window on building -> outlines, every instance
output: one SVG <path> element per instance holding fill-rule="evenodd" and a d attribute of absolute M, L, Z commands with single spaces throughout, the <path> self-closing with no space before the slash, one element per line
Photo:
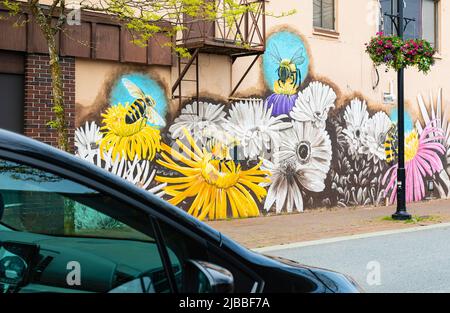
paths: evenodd
<path fill-rule="evenodd" d="M 436 48 L 438 48 L 438 32 L 439 12 L 438 8 L 439 4 L 439 0 L 409 0 L 405 2 L 404 14 L 405 18 L 415 19 L 409 22 L 405 30 L 404 35 L 405 39 L 418 38 L 426 39 Z M 382 31 L 386 34 L 392 34 L 396 31 L 391 19 L 384 14 L 397 14 L 397 0 L 380 0 L 383 16 Z"/>
<path fill-rule="evenodd" d="M 331 30 L 335 30 L 335 0 L 313 0 L 313 26 L 319 28 Z"/>
<path fill-rule="evenodd" d="M 0 94 L 2 95 L 0 98 L 0 129 L 5 129 L 19 133 L 23 133 L 24 117 L 24 57 L 22 54 L 18 53 L 0 50 Z"/>

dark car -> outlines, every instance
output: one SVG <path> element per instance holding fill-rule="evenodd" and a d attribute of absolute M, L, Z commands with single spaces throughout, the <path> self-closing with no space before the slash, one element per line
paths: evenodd
<path fill-rule="evenodd" d="M 359 287 L 351 278 L 339 273 L 303 265 L 284 259 L 268 257 L 246 249 L 207 225 L 150 193 L 98 167 L 52 147 L 7 131 L 0 131 L 0 292 L 149 292 L 156 293 L 179 292 L 320 292 L 359 292 Z"/>

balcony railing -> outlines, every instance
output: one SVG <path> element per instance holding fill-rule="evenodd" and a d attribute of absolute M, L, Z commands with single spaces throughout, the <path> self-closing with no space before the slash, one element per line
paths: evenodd
<path fill-rule="evenodd" d="M 214 48 L 215 53 L 227 53 L 228 50 L 230 54 L 245 50 L 254 51 L 264 51 L 265 45 L 265 0 L 239 0 L 240 5 L 251 6 L 253 8 L 240 15 L 234 16 L 231 21 L 227 21 L 224 17 L 219 17 L 213 21 L 194 19 L 186 15 L 183 18 L 183 24 L 185 28 L 179 35 L 176 40 L 176 45 L 188 48 Z M 228 10 L 226 1 L 220 0 L 215 0 L 219 13 Z M 224 47 L 223 51 L 219 48 Z"/>

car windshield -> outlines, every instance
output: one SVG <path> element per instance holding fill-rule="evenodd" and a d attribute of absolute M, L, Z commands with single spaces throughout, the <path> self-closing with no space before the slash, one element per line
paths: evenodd
<path fill-rule="evenodd" d="M 137 230 L 146 226 L 135 225 L 137 220 L 143 222 L 138 212 L 129 208 L 108 196 L 57 175 L 32 167 L 5 160 L 0 160 L 0 218 L 1 223 L 11 229 L 24 232 L 62 236 L 91 237 L 129 239 L 150 241 L 154 239 Z"/>

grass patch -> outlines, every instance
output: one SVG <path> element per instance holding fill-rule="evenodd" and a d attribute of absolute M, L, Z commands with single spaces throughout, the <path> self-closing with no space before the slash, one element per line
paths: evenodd
<path fill-rule="evenodd" d="M 411 219 L 409 220 L 395 220 L 390 216 L 386 216 L 382 218 L 381 219 L 381 220 L 386 221 L 398 222 L 406 224 L 414 224 L 430 222 L 441 222 L 441 217 L 438 216 L 428 215 L 423 216 L 413 215 Z"/>

